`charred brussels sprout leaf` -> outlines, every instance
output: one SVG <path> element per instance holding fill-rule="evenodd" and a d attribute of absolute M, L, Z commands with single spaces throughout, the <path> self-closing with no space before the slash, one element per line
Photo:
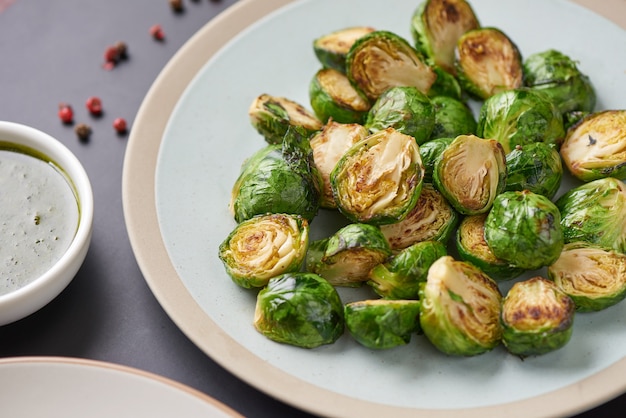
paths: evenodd
<path fill-rule="evenodd" d="M 404 219 L 416 204 L 422 187 L 423 171 L 418 146 L 414 138 L 389 128 L 369 136 L 351 147 L 339 161 L 331 173 L 330 178 L 334 199 L 338 208 L 346 217 L 354 222 L 381 224 L 392 223 Z"/>
<path fill-rule="evenodd" d="M 485 99 L 497 93 L 507 90 L 518 88 L 522 86 L 522 59 L 518 48 L 508 36 L 498 29 L 485 27 L 466 32 L 459 40 L 457 46 L 457 55 L 455 63 L 458 78 L 462 88 L 472 95 L 480 99 Z"/>
<path fill-rule="evenodd" d="M 503 343 L 510 353 L 523 357 L 544 354 L 558 349 L 567 344 L 572 334 L 575 311 L 575 306 L 571 298 L 563 292 L 551 282 L 541 277 L 535 277 L 525 281 L 515 283 L 503 300 L 502 313 Z"/>
<path fill-rule="evenodd" d="M 346 304 L 344 311 L 346 327 L 356 341 L 367 348 L 376 349 L 387 349 L 408 344 L 412 334 L 419 330 L 419 315 L 420 305 L 419 301 L 397 300 L 367 300 Z"/>
<path fill-rule="evenodd" d="M 425 142 L 431 135 L 435 122 L 435 113 L 434 108 L 429 98 L 415 87 L 392 87 L 380 95 L 368 113 L 365 126 L 371 133 L 379 132 L 391 127 L 397 131 L 414 137 L 418 144 Z"/>
<path fill-rule="evenodd" d="M 558 258 L 563 247 L 563 232 L 560 224 L 561 218 L 558 208 L 546 197 L 527 191 L 520 192 L 505 192 L 496 197 L 484 225 L 484 237 L 489 247 L 496 257 L 506 261 L 515 266 L 525 269 L 531 270 L 552 264 Z"/>
<path fill-rule="evenodd" d="M 343 29 L 329 33 L 314 40 L 313 46 L 314 52 L 316 56 L 324 68 L 332 68 L 345 74 L 345 66 L 346 56 L 352 46 L 356 40 L 369 33 L 374 31 L 374 28 L 363 26 L 358 26 Z"/>
<path fill-rule="evenodd" d="M 555 147 L 542 142 L 538 142 L 522 146 L 518 146 L 506 155 L 507 174 L 506 191 L 517 191 L 528 190 L 545 196 L 550 198 L 554 197 L 560 186 L 562 178 L 563 170 L 561 158 Z"/>
<path fill-rule="evenodd" d="M 571 174 L 583 181 L 590 181 L 606 177 L 614 177 L 622 180 L 626 179 L 626 110 L 608 110 L 589 115 L 581 120 L 568 131 L 561 149 L 561 155 Z"/>
<path fill-rule="evenodd" d="M 276 97 L 264 94 L 254 100 L 249 109 L 249 115 L 251 123 L 269 144 L 280 144 L 289 127 L 294 126 L 301 127 L 309 135 L 310 135 L 322 128 L 322 123 L 316 116 L 301 105 L 291 100 L 281 97 Z"/>
<path fill-rule="evenodd" d="M 583 243 L 566 244 L 559 258 L 555 263 L 548 267 L 548 277 L 564 292 L 572 298 L 578 311 L 585 312 L 602 310 L 614 305 L 626 298 L 626 255 L 612 250 L 607 250 L 594 245 Z"/>
<path fill-rule="evenodd" d="M 561 213 L 561 221 L 564 237 L 566 243 L 582 241 L 598 245 L 605 248 L 614 250 L 621 253 L 626 253 L 626 186 L 619 180 L 612 178 L 604 178 L 580 185 L 566 192 L 555 202 Z"/>
<path fill-rule="evenodd" d="M 425 282 L 429 268 L 440 257 L 447 255 L 446 247 L 438 241 L 427 241 L 414 244 L 402 250 L 387 261 L 376 266 L 370 271 L 368 283 L 378 295 L 387 299 L 419 299 L 419 293 L 420 283 Z"/>
<path fill-rule="evenodd" d="M 430 98 L 435 110 L 435 123 L 430 138 L 430 140 L 445 137 L 454 138 L 460 135 L 468 135 L 476 133 L 477 123 L 470 108 L 465 103 L 453 98 L 444 96 Z"/>
<path fill-rule="evenodd" d="M 525 145 L 536 142 L 542 142 L 559 147 L 565 135 L 562 117 L 558 110 L 549 97 L 538 91 L 525 88 L 505 91 L 494 95 L 485 101 L 481 107 L 477 125 L 477 135 L 486 138 L 494 139 L 500 142 L 508 155 L 517 145 Z"/>
<path fill-rule="evenodd" d="M 395 86 L 414 86 L 424 93 L 428 92 L 431 86 L 435 82 L 436 74 L 422 59 L 420 55 L 406 40 L 391 32 L 385 31 L 376 31 L 363 36 L 354 43 L 346 58 L 346 73 L 351 82 L 371 100 L 375 100 L 386 90 Z"/>
<path fill-rule="evenodd" d="M 306 348 L 313 348 L 321 345 L 334 343 L 344 332 L 344 306 L 335 288 L 324 279 L 314 274 L 308 273 L 287 273 L 271 279 L 266 287 L 258 293 L 255 311 L 254 326 L 262 334 L 274 341 Z"/>
<path fill-rule="evenodd" d="M 381 230 L 389 242 L 393 251 L 401 250 L 419 242 L 434 240 L 445 243 L 451 236 L 459 221 L 459 216 L 442 194 L 435 189 L 430 183 L 424 183 L 418 202 L 414 208 L 403 220 L 393 224 L 381 225 Z"/>
<path fill-rule="evenodd" d="M 508 280 L 516 277 L 523 273 L 524 269 L 515 266 L 495 256 L 489 247 L 484 237 L 484 224 L 487 214 L 479 214 L 465 217 L 461 222 L 457 230 L 456 241 L 456 246 L 461 260 L 469 262 L 479 268 L 484 272 L 497 281 L 504 280 Z"/>
<path fill-rule="evenodd" d="M 287 272 L 294 272 L 299 270 L 305 258 L 308 246 L 308 240 L 309 226 L 307 221 L 299 216 L 283 214 L 269 214 L 256 216 L 237 225 L 227 238 L 219 247 L 219 255 L 229 275 L 235 283 L 245 288 L 260 287 L 265 286 L 271 278 Z"/>
<path fill-rule="evenodd" d="M 306 257 L 306 269 L 323 277 L 333 285 L 354 287 L 359 286 L 368 279 L 369 271 L 375 266 L 385 261 L 391 254 L 391 250 L 386 239 L 378 227 L 366 224 L 349 224 L 338 231 L 330 237 L 312 242 Z"/>
<path fill-rule="evenodd" d="M 353 87 L 347 77 L 342 73 L 333 69 L 322 69 L 317 72 L 311 81 L 309 88 L 309 94 L 311 106 L 318 118 L 325 123 L 331 118 L 336 121 L 342 123 L 361 123 L 364 119 L 367 113 L 370 108 L 370 104 L 367 98 Z"/>
<path fill-rule="evenodd" d="M 310 143 L 313 150 L 313 156 L 314 162 L 323 180 L 323 190 L 321 194 L 320 206 L 326 208 L 336 208 L 330 183 L 330 174 L 339 160 L 348 149 L 354 144 L 368 136 L 369 132 L 362 125 L 356 124 L 342 124 L 330 120 L 323 128 L 323 129 L 311 138 Z"/>
<path fill-rule="evenodd" d="M 308 139 L 299 128 L 290 128 L 284 138 L 282 145 L 269 145 L 255 153 L 243 166 L 240 174 L 233 187 L 231 195 L 231 207 L 237 222 L 241 222 L 254 216 L 269 213 L 283 213 L 300 215 L 310 221 L 317 213 L 319 206 L 319 191 L 321 180 L 318 172 L 313 163 L 313 157 Z"/>
<path fill-rule="evenodd" d="M 503 191 L 506 184 L 506 170 L 505 155 L 501 145 L 496 140 L 488 139 L 483 139 L 473 135 L 460 135 L 443 152 L 436 163 L 433 175 L 434 184 L 456 210 L 463 214 L 475 214 L 488 212 L 496 196 Z"/>
<path fill-rule="evenodd" d="M 437 160 L 443 152 L 452 142 L 457 136 L 452 137 L 445 137 L 432 139 L 421 145 L 419 149 L 425 171 L 424 176 L 424 182 L 432 182 L 432 179 L 435 165 Z"/>
<path fill-rule="evenodd" d="M 477 267 L 462 261 L 455 261 L 451 256 L 445 256 L 438 259 L 429 269 L 427 280 L 420 293 L 420 325 L 427 338 L 441 351 L 450 355 L 470 356 L 484 353 L 492 349 L 500 343 L 502 332 L 500 321 L 501 305 L 502 298 L 497 284 Z"/>
<path fill-rule="evenodd" d="M 524 84 L 534 89 L 540 90 L 549 96 L 554 102 L 559 110 L 563 114 L 574 111 L 593 112 L 596 102 L 596 95 L 590 79 L 579 70 L 575 61 L 568 56 L 554 49 L 544 51 L 527 56 L 523 64 L 524 76 Z"/>
<path fill-rule="evenodd" d="M 459 38 L 468 31 L 479 28 L 480 26 L 477 18 L 469 3 L 464 0 L 424 0 L 416 9 L 411 20 L 411 31 L 417 50 L 423 53 L 434 64 L 441 67 L 447 72 L 454 73 L 455 49 Z"/>

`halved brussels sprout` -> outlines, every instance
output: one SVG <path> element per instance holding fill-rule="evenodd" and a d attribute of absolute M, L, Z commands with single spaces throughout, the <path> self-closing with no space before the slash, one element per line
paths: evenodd
<path fill-rule="evenodd" d="M 427 93 L 429 97 L 445 96 L 460 100 L 462 99 L 463 95 L 462 89 L 460 84 L 455 76 L 438 66 L 433 66 L 432 68 L 436 75 L 436 78 Z"/>
<path fill-rule="evenodd" d="M 357 26 L 355 27 L 350 27 L 335 31 L 315 39 L 313 45 L 314 53 L 324 68 L 331 68 L 339 71 L 345 73 L 345 66 L 346 56 L 352 46 L 356 40 L 376 29 L 365 26 Z"/>
<path fill-rule="evenodd" d="M 494 348 L 500 343 L 502 332 L 500 321 L 502 295 L 496 283 L 478 268 L 469 263 L 455 260 L 448 255 L 438 259 L 429 269 L 427 281 L 420 292 L 420 323 L 422 330 L 431 343 L 442 352 L 451 355 L 471 356 L 481 354 Z"/>
<path fill-rule="evenodd" d="M 310 144 L 313 150 L 313 160 L 323 180 L 323 189 L 321 195 L 320 206 L 326 208 L 332 209 L 336 208 L 332 190 L 330 183 L 330 174 L 339 160 L 350 147 L 356 143 L 369 135 L 369 133 L 366 128 L 358 124 L 343 124 L 330 120 L 322 129 L 310 139 Z"/>
<path fill-rule="evenodd" d="M 313 162 L 312 151 L 305 132 L 298 128 L 290 127 L 281 145 L 269 145 L 258 151 L 243 164 L 241 172 L 232 189 L 230 206 L 234 213 L 235 221 L 241 222 L 254 216 L 269 213 L 283 213 L 300 215 L 309 221 L 316 215 L 319 207 L 319 198 L 322 180 Z"/>
<path fill-rule="evenodd" d="M 264 287 L 270 279 L 281 274 L 300 270 L 307 252 L 309 236 L 309 226 L 307 221 L 299 216 L 284 214 L 269 214 L 256 216 L 237 225 L 219 247 L 219 257 L 223 263 L 228 274 L 235 283 L 245 288 Z"/>
<path fill-rule="evenodd" d="M 422 59 L 420 55 L 406 40 L 391 32 L 385 31 L 374 31 L 358 39 L 353 45 L 346 58 L 346 73 L 351 82 L 369 98 L 375 100 L 390 87 L 399 86 L 415 86 L 423 93 L 427 93 L 437 77 L 435 73 Z"/>
<path fill-rule="evenodd" d="M 367 98 L 361 93 L 354 88 L 346 76 L 342 73 L 336 70 L 328 68 L 319 70 L 312 79 L 309 88 L 309 94 L 311 106 L 318 118 L 325 123 L 331 118 L 336 121 L 342 123 L 362 123 L 370 108 L 370 104 Z"/>
<path fill-rule="evenodd" d="M 424 176 L 424 182 L 432 182 L 434 169 L 437 160 L 443 152 L 452 142 L 456 137 L 445 137 L 432 139 L 420 145 L 420 149 L 419 149 L 425 171 Z"/>
<path fill-rule="evenodd" d="M 546 197 L 526 190 L 519 192 L 505 192 L 497 196 L 484 224 L 484 237 L 489 247 L 496 257 L 506 261 L 515 266 L 525 269 L 531 270 L 552 264 L 559 256 L 564 245 L 562 228 L 560 223 L 561 217 L 558 208 Z"/>
<path fill-rule="evenodd" d="M 485 27 L 467 31 L 459 40 L 457 46 L 457 54 L 455 64 L 459 81 L 464 90 L 480 99 L 485 99 L 500 92 L 521 87 L 523 81 L 522 58 L 518 48 L 508 36 L 499 29 L 490 27 Z"/>
<path fill-rule="evenodd" d="M 422 166 L 418 146 L 414 138 L 396 131 L 392 128 L 387 129 L 373 134 L 352 146 L 339 161 L 331 173 L 330 178 L 334 199 L 338 208 L 346 217 L 354 222 L 381 224 L 392 223 L 404 219 L 417 203 L 421 189 L 424 170 Z"/>
<path fill-rule="evenodd" d="M 430 137 L 430 140 L 444 137 L 455 138 L 460 135 L 468 135 L 476 133 L 477 123 L 471 110 L 467 104 L 451 97 L 443 96 L 438 96 L 431 99 L 435 112 L 435 124 Z"/>
<path fill-rule="evenodd" d="M 419 242 L 428 241 L 434 241 L 447 242 L 459 222 L 459 215 L 452 207 L 440 192 L 435 189 L 432 184 L 424 183 L 419 199 L 413 210 L 401 221 L 395 223 L 380 226 L 381 230 L 389 242 L 393 251 L 401 250 Z"/>
<path fill-rule="evenodd" d="M 572 175 L 583 181 L 589 181 L 607 177 L 614 177 L 622 180 L 626 179 L 626 110 L 607 110 L 588 115 L 571 128 L 567 133 L 561 151 L 562 158 Z"/>
<path fill-rule="evenodd" d="M 502 310 L 503 343 L 509 352 L 522 357 L 545 354 L 563 347 L 570 339 L 573 329 L 575 310 L 574 302 L 552 282 L 538 276 L 524 281 L 515 283 L 504 298 Z"/>
<path fill-rule="evenodd" d="M 494 139 L 500 142 L 508 155 L 517 145 L 525 145 L 536 142 L 543 142 L 560 146 L 565 135 L 562 116 L 552 101 L 542 92 L 525 88 L 505 91 L 495 94 L 486 100 L 481 107 L 477 125 L 477 135 L 486 138 Z"/>
<path fill-rule="evenodd" d="M 489 247 L 484 237 L 484 224 L 487 214 L 479 214 L 465 217 L 461 222 L 457 230 L 456 239 L 456 246 L 460 259 L 471 263 L 479 268 L 496 281 L 508 280 L 516 277 L 523 273 L 524 269 L 511 265 L 510 263 L 495 256 L 493 252 Z"/>
<path fill-rule="evenodd" d="M 563 120 L 564 128 L 566 132 L 575 125 L 579 122 L 585 117 L 592 113 L 591 112 L 581 111 L 572 111 L 563 113 Z"/>
<path fill-rule="evenodd" d="M 294 126 L 302 127 L 309 136 L 315 132 L 322 128 L 322 123 L 316 116 L 301 105 L 293 101 L 283 97 L 277 97 L 266 94 L 262 94 L 254 100 L 249 109 L 249 115 L 251 123 L 255 128 L 265 139 L 268 144 L 280 144 L 289 127 Z"/>
<path fill-rule="evenodd" d="M 534 89 L 540 90 L 549 96 L 562 114 L 574 111 L 593 112 L 596 102 L 596 95 L 590 79 L 578 69 L 576 61 L 559 51 L 552 49 L 529 55 L 523 63 L 524 79 L 524 84 Z"/>
<path fill-rule="evenodd" d="M 434 184 L 455 209 L 463 214 L 475 214 L 488 212 L 496 196 L 503 191 L 506 184 L 506 171 L 505 154 L 501 145 L 494 139 L 483 139 L 473 135 L 460 135 L 445 149 L 436 163 L 433 175 Z"/>
<path fill-rule="evenodd" d="M 626 254 L 619 253 L 613 250 L 609 250 L 587 243 L 579 242 L 566 244 L 559 258 L 547 270 L 549 278 L 564 292 L 572 298 L 578 311 L 585 312 L 602 310 L 614 305 L 626 298 Z"/>
<path fill-rule="evenodd" d="M 387 349 L 408 344 L 411 338 L 411 334 L 416 333 L 419 329 L 419 318 L 420 302 L 413 300 L 366 300 L 346 304 L 344 311 L 346 328 L 355 340 L 362 345 L 371 349 Z"/>
<path fill-rule="evenodd" d="M 560 211 L 562 220 L 561 221 L 564 237 L 566 243 L 583 241 L 622 253 L 626 253 L 626 187 L 622 181 L 610 177 L 583 184 L 567 191 L 556 201 L 556 205 Z"/>
<path fill-rule="evenodd" d="M 541 194 L 549 198 L 554 197 L 560 186 L 563 172 L 561 157 L 555 146 L 540 142 L 523 145 L 518 145 L 506 156 L 507 174 L 506 191 L 517 191 L 528 190 L 538 194 Z"/>
<path fill-rule="evenodd" d="M 366 118 L 365 127 L 372 133 L 379 132 L 392 127 L 397 131 L 414 137 L 418 144 L 425 142 L 431 135 L 435 122 L 435 110 L 429 98 L 415 87 L 392 87 L 381 94 L 370 110 Z"/>
<path fill-rule="evenodd" d="M 254 319 L 254 326 L 262 334 L 272 340 L 278 342 L 306 348 L 313 348 L 321 345 L 334 343 L 344 332 L 344 306 L 335 288 L 324 279 L 314 274 L 297 272 L 284 274 L 271 279 L 266 287 L 261 290 L 257 296 Z"/>
<path fill-rule="evenodd" d="M 314 241 L 310 245 L 306 257 L 306 270 L 321 276 L 334 285 L 353 287 L 359 286 L 368 279 L 369 270 L 386 260 L 391 254 L 391 250 L 385 237 L 377 226 L 365 224 L 349 224 L 338 231 L 330 237 Z"/>
<path fill-rule="evenodd" d="M 466 32 L 481 27 L 471 5 L 466 0 L 423 0 L 416 9 L 411 20 L 411 32 L 417 49 L 430 59 L 436 65 L 442 67 L 445 71 L 454 74 L 455 49 L 459 38 Z"/>
<path fill-rule="evenodd" d="M 412 245 L 400 251 L 387 261 L 376 266 L 369 272 L 369 279 L 366 283 L 380 296 L 387 299 L 419 299 L 419 293 L 420 283 L 425 282 L 429 268 L 440 257 L 447 255 L 446 247 L 439 241 L 424 241 Z"/>

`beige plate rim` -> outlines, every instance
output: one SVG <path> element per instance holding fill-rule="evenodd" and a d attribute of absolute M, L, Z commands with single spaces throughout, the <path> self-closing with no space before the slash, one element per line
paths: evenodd
<path fill-rule="evenodd" d="M 448 416 L 452 410 L 402 408 L 354 399 L 304 382 L 270 365 L 243 347 L 228 335 L 206 315 L 183 284 L 170 261 L 160 232 L 155 203 L 155 174 L 160 142 L 174 107 L 187 86 L 202 67 L 218 50 L 238 33 L 264 16 L 292 2 L 292 0 L 241 0 L 208 23 L 189 39 L 164 68 L 151 87 L 140 108 L 131 131 L 123 167 L 122 194 L 125 220 L 131 244 L 139 266 L 151 290 L 165 311 L 188 338 L 209 356 L 236 376 L 269 395 L 303 410 L 327 416 L 375 417 L 390 414 L 399 417 L 419 416 L 440 417 Z M 607 401 L 626 391 L 626 358 L 611 367 L 581 381 L 558 390 L 525 400 L 498 405 L 454 411 L 457 416 L 474 417 L 493 416 L 526 417 L 530 416 L 569 415 L 588 409 Z M 599 2 L 592 0 L 574 0 L 586 7 L 626 28 L 626 3 L 622 0 L 610 0 Z"/>

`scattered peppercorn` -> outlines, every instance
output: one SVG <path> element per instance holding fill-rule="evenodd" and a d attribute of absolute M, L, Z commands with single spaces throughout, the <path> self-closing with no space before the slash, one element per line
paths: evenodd
<path fill-rule="evenodd" d="M 71 124 L 73 121 L 73 117 L 74 115 L 72 107 L 68 104 L 64 103 L 60 103 L 59 106 L 58 111 L 58 115 L 62 122 L 66 124 Z"/>
<path fill-rule="evenodd" d="M 153 38 L 159 41 L 161 41 L 165 38 L 165 34 L 161 26 L 162 25 L 156 24 L 151 27 L 149 31 Z"/>
<path fill-rule="evenodd" d="M 119 41 L 113 46 L 117 49 L 118 53 L 118 58 L 119 60 L 123 60 L 127 59 L 128 55 L 128 48 L 126 43 L 122 41 Z"/>
<path fill-rule="evenodd" d="M 104 58 L 106 63 L 112 63 L 114 64 L 118 62 L 119 58 L 119 53 L 118 49 L 114 46 L 108 46 L 105 51 Z"/>
<path fill-rule="evenodd" d="M 92 132 L 90 126 L 86 124 L 83 123 L 79 124 L 75 127 L 75 132 L 78 137 L 81 141 L 87 141 L 89 138 Z"/>
<path fill-rule="evenodd" d="M 118 134 L 122 134 L 126 133 L 127 129 L 127 123 L 125 119 L 120 117 L 117 117 L 113 122 L 113 126 L 115 130 L 116 130 Z"/>
<path fill-rule="evenodd" d="M 183 11 L 184 9 L 182 0 L 169 0 L 169 3 L 171 7 L 174 12 L 179 13 Z"/>
<path fill-rule="evenodd" d="M 102 113 L 102 103 L 99 97 L 92 96 L 88 98 L 86 102 L 86 106 L 88 110 L 92 115 L 96 116 L 100 116 Z"/>

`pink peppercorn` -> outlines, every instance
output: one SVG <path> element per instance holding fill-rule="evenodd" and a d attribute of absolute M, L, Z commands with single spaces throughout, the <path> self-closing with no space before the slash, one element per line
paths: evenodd
<path fill-rule="evenodd" d="M 116 118 L 113 122 L 113 126 L 117 133 L 122 134 L 126 132 L 127 130 L 127 123 L 125 119 L 120 117 Z"/>
<path fill-rule="evenodd" d="M 100 99 L 97 97 L 93 96 L 88 98 L 86 102 L 86 106 L 88 110 L 92 115 L 96 116 L 100 116 L 102 113 L 102 103 Z"/>
<path fill-rule="evenodd" d="M 59 104 L 58 115 L 59 117 L 63 123 L 68 124 L 72 123 L 74 114 L 71 106 L 65 103 L 61 103 Z"/>

